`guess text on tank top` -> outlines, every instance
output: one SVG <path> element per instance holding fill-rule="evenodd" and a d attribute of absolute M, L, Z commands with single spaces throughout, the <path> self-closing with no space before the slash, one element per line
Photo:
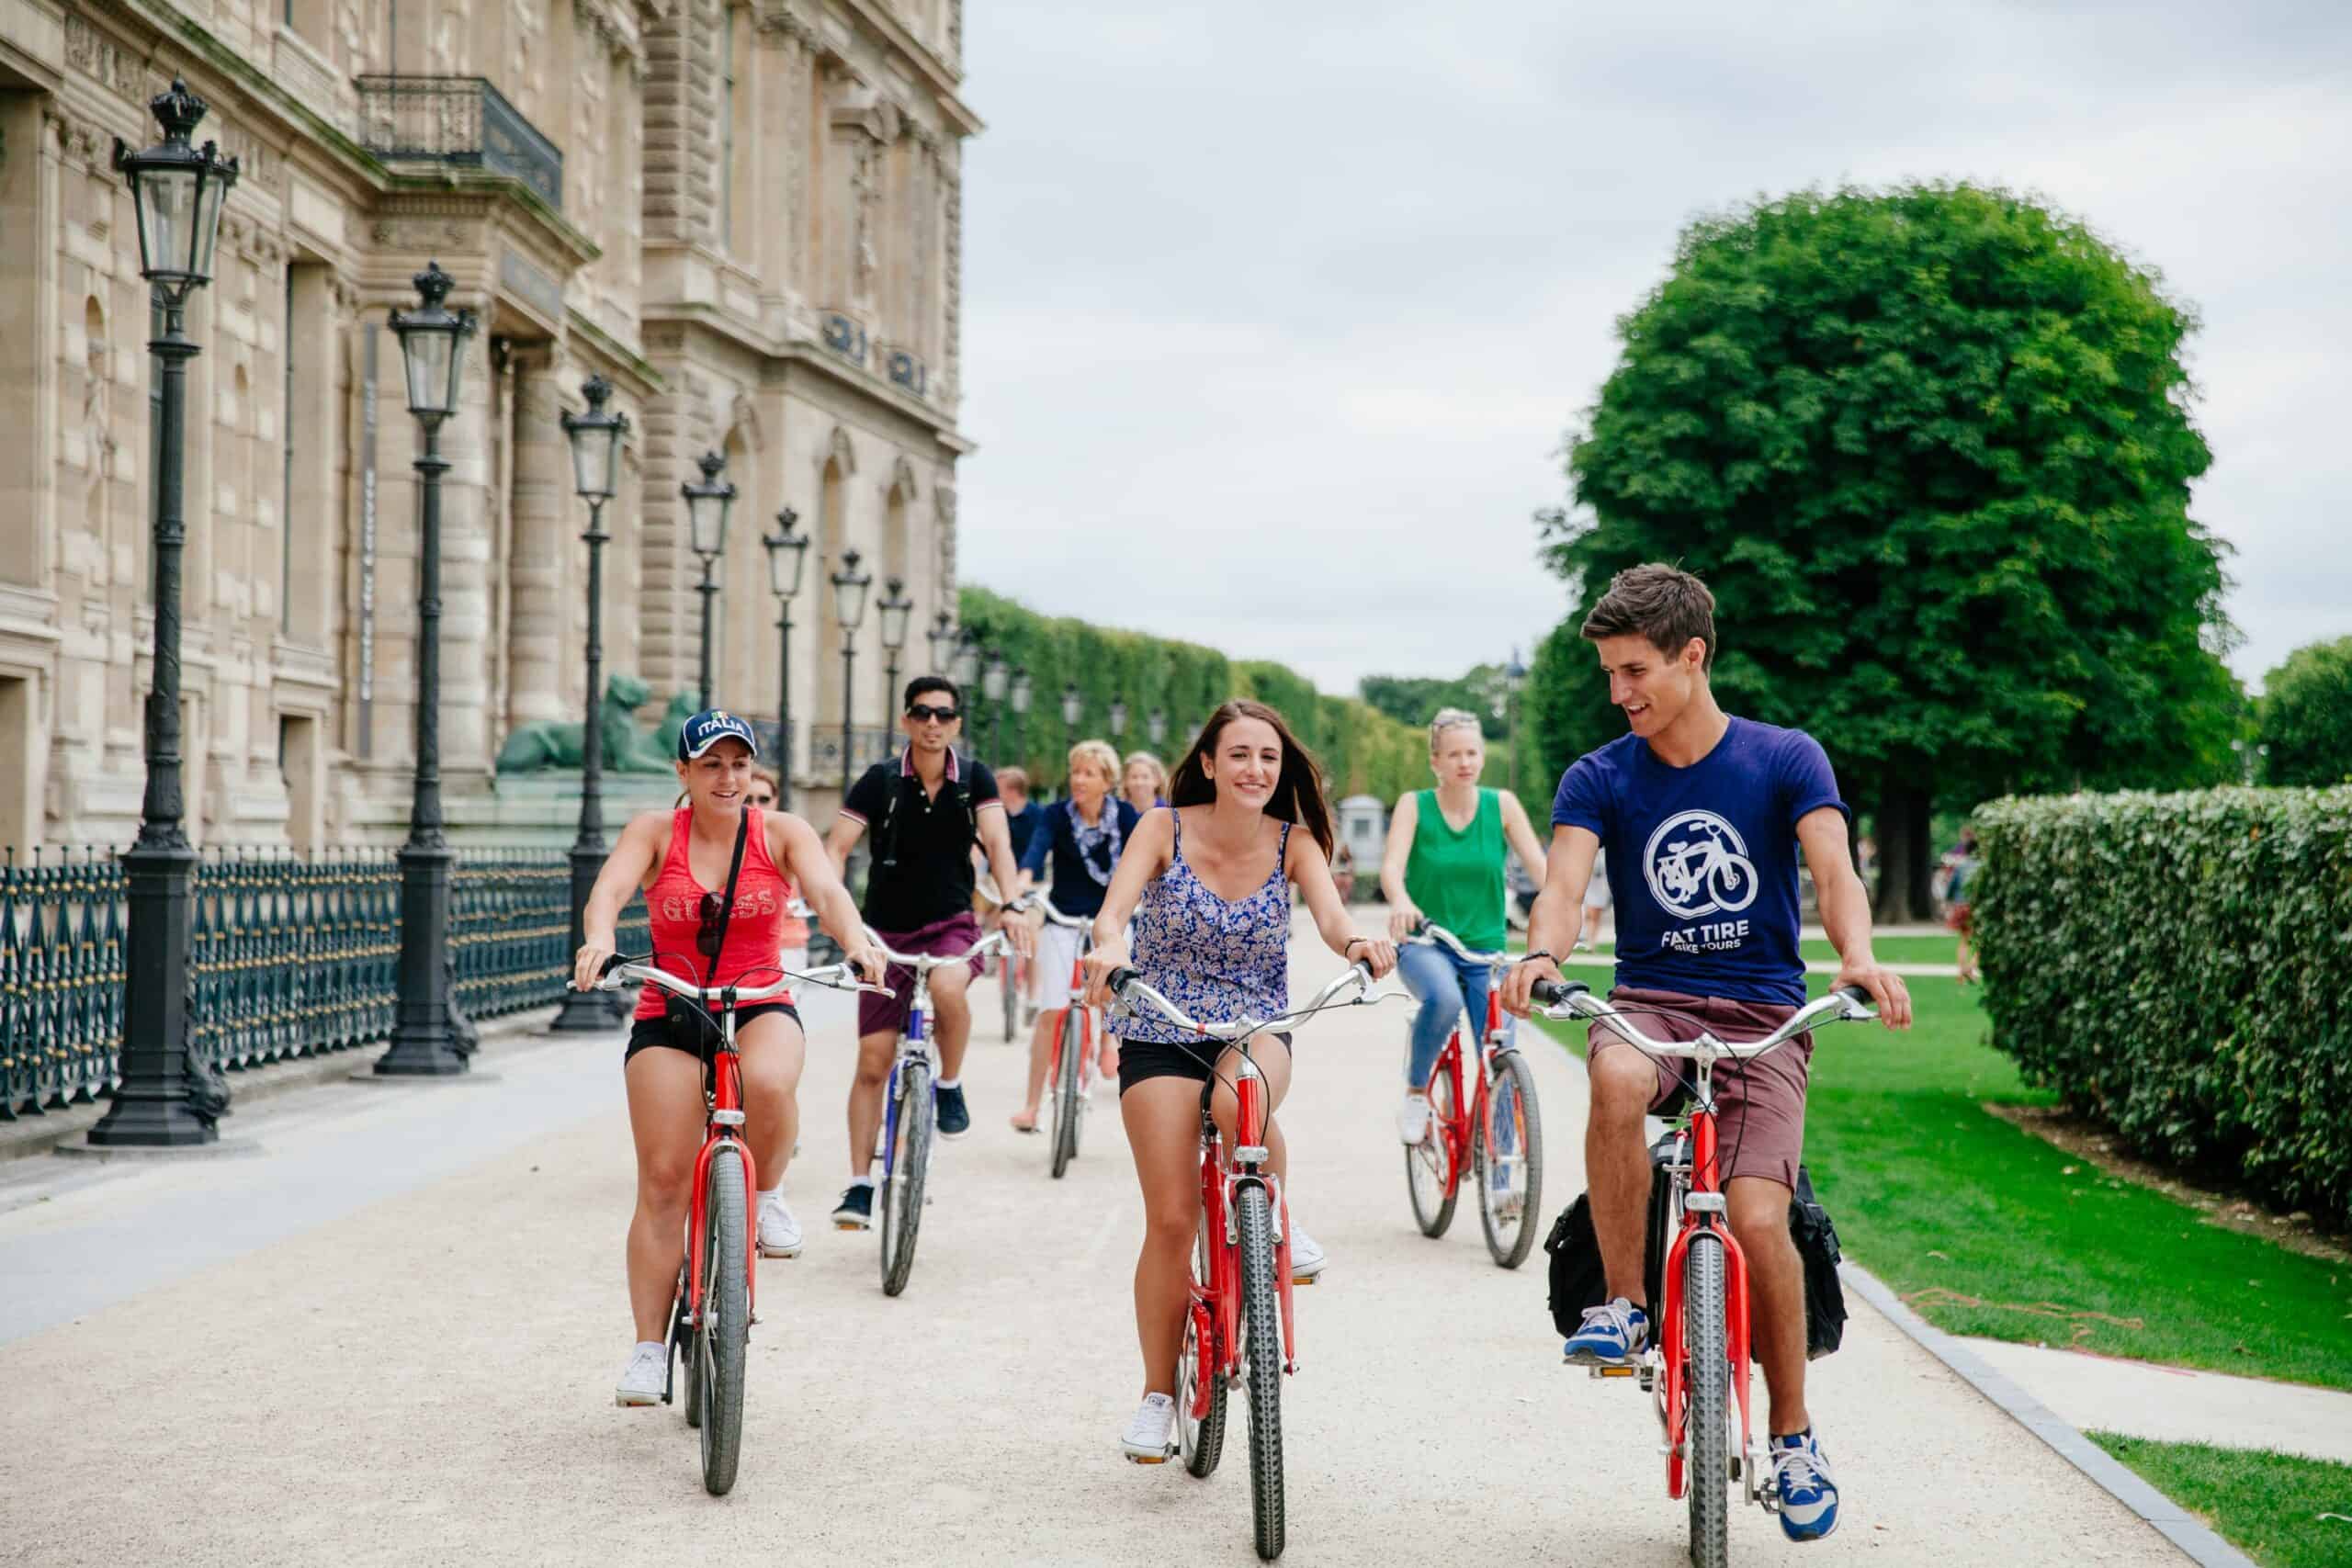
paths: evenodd
<path fill-rule="evenodd" d="M 764 887 L 754 890 L 739 888 L 729 921 L 763 920 L 775 916 L 783 907 L 776 889 Z M 666 920 L 698 920 L 701 896 L 670 892 L 658 894 L 653 900 L 653 913 Z"/>

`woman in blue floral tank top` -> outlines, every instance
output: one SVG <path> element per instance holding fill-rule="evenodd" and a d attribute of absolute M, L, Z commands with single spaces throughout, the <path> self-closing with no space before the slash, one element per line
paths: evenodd
<path fill-rule="evenodd" d="M 1392 942 L 1356 931 L 1330 876 L 1331 828 L 1317 766 L 1273 708 L 1235 700 L 1216 710 L 1169 784 L 1170 807 L 1146 813 L 1120 860 L 1094 926 L 1095 946 L 1085 958 L 1090 1004 L 1108 1004 L 1107 976 L 1130 966 L 1187 1014 L 1205 1021 L 1278 1015 L 1286 1008 L 1291 886 L 1298 887 L 1323 942 L 1347 961 L 1367 961 L 1375 977 L 1386 976 L 1396 961 Z M 1211 1076 L 1210 1046 L 1155 1018 L 1123 1021 L 1119 1073 L 1122 1114 L 1143 1192 L 1148 1222 L 1135 1283 L 1146 1397 L 1122 1439 L 1128 1458 L 1151 1461 L 1170 1452 L 1173 1398 L 1194 1237 L 1201 1219 L 1198 1142 L 1200 1088 Z M 1273 1036 L 1253 1049 L 1277 1109 L 1293 1076 L 1288 1037 Z M 1322 1251 L 1294 1219 L 1290 1231 L 1294 1279 L 1311 1279 L 1323 1266 Z M 1214 1064 L 1227 1085 L 1216 1094 L 1213 1110 L 1230 1140 L 1236 1106 L 1229 1086 L 1234 1052 Z M 1278 1122 L 1269 1131 L 1270 1168 L 1286 1177 L 1286 1145 Z M 1125 933 L 1133 916 L 1133 954 Z"/>

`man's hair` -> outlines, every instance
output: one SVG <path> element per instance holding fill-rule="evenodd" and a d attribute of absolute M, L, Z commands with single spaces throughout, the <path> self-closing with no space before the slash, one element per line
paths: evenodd
<path fill-rule="evenodd" d="M 1030 791 L 1030 779 L 1025 770 L 1020 766 L 1009 764 L 994 771 L 994 775 L 1000 790 L 1017 789 L 1025 795 Z"/>
<path fill-rule="evenodd" d="M 962 706 L 959 687 L 952 681 L 941 675 L 922 675 L 910 680 L 905 687 L 902 706 L 911 707 L 919 696 L 933 693 L 944 693 L 950 696 L 960 710 Z"/>
<path fill-rule="evenodd" d="M 1580 627 L 1581 637 L 1594 641 L 1619 636 L 1640 635 L 1668 659 L 1678 659 L 1690 639 L 1697 637 L 1703 641 L 1702 671 L 1711 671 L 1717 644 L 1713 619 L 1714 596 L 1699 577 L 1666 564 L 1652 562 L 1619 571 Z"/>

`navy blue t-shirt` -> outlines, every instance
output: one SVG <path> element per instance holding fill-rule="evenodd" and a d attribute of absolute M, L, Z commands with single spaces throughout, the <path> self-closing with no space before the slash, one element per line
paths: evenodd
<path fill-rule="evenodd" d="M 1553 808 L 1553 824 L 1588 829 L 1602 840 L 1617 921 L 1617 985 L 1750 1002 L 1801 1006 L 1806 998 L 1800 948 L 1798 820 L 1823 806 L 1849 814 L 1823 749 L 1806 733 L 1733 717 L 1724 737 L 1705 758 L 1683 769 L 1659 761 L 1645 740 L 1629 734 L 1577 760 L 1563 776 Z"/>

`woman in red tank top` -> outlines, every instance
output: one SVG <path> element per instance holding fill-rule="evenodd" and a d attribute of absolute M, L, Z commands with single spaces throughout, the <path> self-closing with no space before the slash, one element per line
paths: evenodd
<path fill-rule="evenodd" d="M 576 958 L 574 986 L 593 987 L 613 952 L 618 915 L 636 891 L 645 894 L 656 964 L 704 985 L 775 980 L 781 937 L 796 886 L 861 974 L 880 984 L 885 967 L 818 836 L 797 816 L 748 807 L 757 741 L 748 723 L 716 709 L 690 717 L 680 735 L 677 769 L 688 803 L 675 810 L 640 813 L 628 823 L 599 874 L 584 914 L 585 941 Z M 643 988 L 623 1061 L 638 1167 L 637 1203 L 628 1242 L 628 1275 L 638 1342 L 617 1394 L 622 1404 L 658 1403 L 666 1364 L 664 1341 L 690 1203 L 689 1182 L 706 1129 L 704 1055 L 671 1041 L 662 990 Z M 789 996 L 737 1010 L 737 1034 L 749 1150 L 765 1189 L 759 1197 L 758 1247 L 763 1257 L 796 1257 L 802 1235 L 780 1191 L 797 1127 L 797 1089 L 805 1058 L 805 1035 Z M 707 897 L 713 911 L 723 899 L 739 831 L 750 816 L 732 908 L 715 963 L 697 947 Z"/>

